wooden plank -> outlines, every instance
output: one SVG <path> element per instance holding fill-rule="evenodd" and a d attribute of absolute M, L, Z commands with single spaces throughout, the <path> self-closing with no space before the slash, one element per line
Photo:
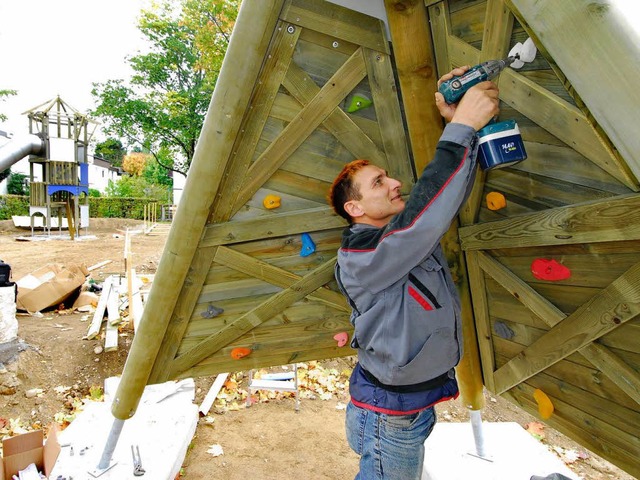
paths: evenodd
<path fill-rule="evenodd" d="M 88 340 L 92 340 L 99 334 L 102 323 L 104 317 L 108 299 L 110 294 L 113 277 L 111 275 L 105 279 L 100 297 L 94 313 L 93 318 L 88 330 L 86 337 Z"/>
<path fill-rule="evenodd" d="M 361 48 L 359 48 L 323 87 L 320 91 L 285 128 L 282 133 L 255 161 L 248 170 L 245 180 L 235 199 L 233 208 L 234 212 L 247 202 L 260 187 L 282 164 L 291 153 L 296 150 L 312 131 L 335 109 L 338 104 L 364 77 L 366 72 Z"/>
<path fill-rule="evenodd" d="M 259 239 L 276 237 L 297 234 L 312 231 L 327 230 L 346 226 L 346 222 L 334 213 L 330 207 L 319 207 L 319 208 L 287 213 L 281 215 L 277 214 L 272 216 L 267 224 L 262 218 L 238 221 L 233 221 L 222 224 L 213 224 L 208 226 L 201 242 L 201 247 L 206 247 L 218 245 L 226 245 Z"/>
<path fill-rule="evenodd" d="M 244 117 L 238 136 L 234 141 L 233 160 L 229 167 L 212 208 L 211 216 L 213 221 L 219 221 L 228 218 L 232 213 L 232 203 L 228 200 L 233 198 L 243 181 L 254 154 L 257 141 L 263 130 L 283 79 L 290 64 L 292 55 L 300 33 L 298 28 L 291 33 L 287 31 L 288 24 L 279 21 L 273 36 L 271 45 L 258 79 L 251 95 L 251 114 Z"/>
<path fill-rule="evenodd" d="M 121 319 L 119 307 L 119 285 L 117 285 L 113 282 L 107 300 L 107 311 L 108 325 L 115 325 L 119 323 Z"/>
<path fill-rule="evenodd" d="M 640 52 L 637 40 L 637 13 L 635 18 L 620 7 L 612 4 L 605 4 L 597 10 L 591 5 L 578 0 L 566 0 L 560 6 L 549 0 L 536 3 L 535 7 L 529 2 L 521 0 L 510 0 L 529 26 L 543 42 L 545 47 L 571 83 L 628 164 L 617 165 L 624 170 L 632 169 L 636 179 L 640 177 L 640 138 L 635 127 L 638 119 L 630 106 L 640 104 L 640 95 L 633 79 L 640 75 L 640 66 L 637 61 Z M 606 96 L 602 94 L 602 85 L 616 85 Z M 548 8 L 553 8 L 553 15 L 541 15 Z M 596 59 L 592 62 L 584 62 L 584 58 Z M 618 71 L 626 71 L 625 75 L 617 75 Z"/>
<path fill-rule="evenodd" d="M 213 260 L 222 264 L 283 288 L 288 288 L 302 277 L 253 258 L 226 247 L 219 247 Z M 309 299 L 319 301 L 339 310 L 350 312 L 351 310 L 344 297 L 341 293 L 336 292 L 326 289 L 319 289 L 308 297 Z"/>
<path fill-rule="evenodd" d="M 113 262 L 113 260 L 104 260 L 106 261 L 99 262 L 87 268 L 88 271 L 90 272 L 94 270 L 98 269 L 109 264 Z"/>
<path fill-rule="evenodd" d="M 496 391 L 501 393 L 507 390 L 609 332 L 640 314 L 640 263 L 632 267 L 608 287 L 553 328 L 545 335 L 495 373 Z"/>
<path fill-rule="evenodd" d="M 432 159 L 443 128 L 443 120 L 434 102 L 433 93 L 437 88 L 437 71 L 432 52 L 433 48 L 426 8 L 422 0 L 385 0 L 385 10 L 394 48 L 394 59 L 401 90 L 414 164 L 417 172 L 421 172 Z"/>
<path fill-rule="evenodd" d="M 169 362 L 171 347 L 161 351 L 161 345 L 177 340 L 169 337 L 168 325 L 176 315 L 179 298 L 192 298 L 191 291 L 199 292 L 201 284 L 192 283 L 188 275 L 190 268 L 197 270 L 200 266 L 194 263 L 199 241 L 203 233 L 210 210 L 232 155 L 232 149 L 250 100 L 250 94 L 258 77 L 283 1 L 279 0 L 264 0 L 260 2 L 246 2 L 241 6 L 234 30 L 197 144 L 184 190 L 185 195 L 178 208 L 160 261 L 152 289 L 136 337 L 143 339 L 132 345 L 117 394 L 120 401 L 111 411 L 117 419 L 128 419 L 134 414 L 145 386 L 151 377 L 152 370 L 162 376 L 168 372 L 160 366 L 167 360 L 158 355 L 168 355 Z M 182 308 L 188 309 L 194 304 Z M 180 325 L 173 333 L 181 329 Z"/>
<path fill-rule="evenodd" d="M 333 279 L 334 273 L 335 258 L 332 258 L 316 269 L 278 294 L 274 295 L 260 305 L 210 336 L 188 352 L 181 355 L 172 362 L 170 378 L 177 376 L 181 372 L 194 365 L 240 336 L 271 317 L 276 313 L 311 293 Z"/>
<path fill-rule="evenodd" d="M 434 6 L 427 5 L 435 55 L 435 60 L 437 67 L 437 76 L 438 78 L 451 70 L 452 66 L 448 50 L 448 40 L 451 30 L 449 8 L 449 2 L 440 2 Z"/>
<path fill-rule="evenodd" d="M 107 322 L 105 330 L 106 330 L 104 348 L 104 352 L 110 352 L 118 350 L 118 324 L 116 323 Z"/>
<path fill-rule="evenodd" d="M 138 329 L 139 323 L 142 317 L 143 309 L 143 305 L 142 296 L 140 291 L 141 281 L 136 275 L 135 269 L 131 269 L 132 283 L 132 289 L 131 298 L 129 306 L 129 314 L 131 318 L 132 325 L 134 329 L 134 333 Z"/>
<path fill-rule="evenodd" d="M 217 396 L 219 392 L 223 386 L 229 374 L 227 373 L 221 373 L 217 375 L 210 389 L 203 400 L 199 408 L 199 412 L 203 415 L 207 415 Z"/>
<path fill-rule="evenodd" d="M 339 142 L 353 154 L 355 158 L 363 158 L 368 159 L 377 164 L 386 165 L 387 161 L 385 154 L 376 145 L 341 108 L 336 107 L 323 122 L 323 126 L 337 138 Z M 291 64 L 282 85 L 305 107 L 321 90 L 306 73 L 294 64 Z"/>
<path fill-rule="evenodd" d="M 494 391 L 493 373 L 495 369 L 494 358 L 494 354 L 491 339 L 491 330 L 488 311 L 489 307 L 487 299 L 484 277 L 478 265 L 477 252 L 472 251 L 466 253 L 468 275 L 471 295 L 473 303 L 473 311 L 479 347 L 480 357 L 484 383 L 489 390 Z"/>
<path fill-rule="evenodd" d="M 342 7 L 329 2 L 317 2 L 317 0 L 295 0 L 291 5 L 284 8 L 281 17 L 285 21 L 355 44 L 364 46 L 389 54 L 389 49 L 384 30 L 384 26 L 380 20 L 364 15 L 353 10 Z"/>
<path fill-rule="evenodd" d="M 392 65 L 391 57 L 369 49 L 364 49 L 364 56 L 369 83 L 371 87 L 372 98 L 387 160 L 388 170 L 391 177 L 402 181 L 406 190 L 413 182 L 414 175 L 410 163 L 410 158 L 405 131 L 396 90 L 396 85 Z"/>
<path fill-rule="evenodd" d="M 571 244 L 631 240 L 640 239 L 640 195 L 632 194 L 609 199 L 586 202 L 582 204 L 556 208 L 504 220 L 460 228 L 461 247 L 465 250 Z"/>

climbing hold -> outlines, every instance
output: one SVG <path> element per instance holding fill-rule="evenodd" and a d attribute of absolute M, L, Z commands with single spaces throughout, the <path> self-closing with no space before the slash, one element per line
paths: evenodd
<path fill-rule="evenodd" d="M 244 347 L 237 347 L 231 350 L 231 357 L 236 360 L 237 360 L 249 355 L 252 351 L 250 348 Z"/>
<path fill-rule="evenodd" d="M 267 194 L 263 201 L 263 206 L 268 209 L 273 209 L 277 208 L 281 206 L 281 199 L 279 196 L 271 194 Z"/>
<path fill-rule="evenodd" d="M 310 255 L 315 252 L 316 246 L 311 237 L 308 233 L 303 233 L 301 238 L 302 242 L 302 245 L 300 253 L 300 257 L 305 257 Z"/>
<path fill-rule="evenodd" d="M 552 259 L 546 259 L 538 258 L 533 261 L 531 265 L 531 270 L 534 277 L 541 280 L 556 281 L 567 279 L 571 276 L 571 271 L 565 266 Z"/>
<path fill-rule="evenodd" d="M 352 98 L 347 110 L 348 113 L 352 113 L 357 111 L 369 107 L 374 103 L 370 99 L 365 96 L 361 95 L 355 94 Z"/>
<path fill-rule="evenodd" d="M 201 317 L 204 318 L 213 318 L 219 315 L 224 312 L 224 309 L 217 307 L 213 305 L 209 305 L 206 311 L 201 312 Z"/>
<path fill-rule="evenodd" d="M 540 415 L 543 420 L 549 419 L 552 415 L 554 411 L 554 407 L 550 399 L 543 391 L 539 389 L 535 389 L 533 395 L 538 405 L 538 410 Z"/>
<path fill-rule="evenodd" d="M 342 347 L 346 345 L 348 341 L 348 334 L 345 332 L 340 332 L 333 337 L 337 342 L 338 343 L 338 347 Z"/>
<path fill-rule="evenodd" d="M 487 207 L 491 210 L 495 211 L 506 207 L 506 200 L 503 194 L 498 192 L 492 191 L 486 195 Z"/>

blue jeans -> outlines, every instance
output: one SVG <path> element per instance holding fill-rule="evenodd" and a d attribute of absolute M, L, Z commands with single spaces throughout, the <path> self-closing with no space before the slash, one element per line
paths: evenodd
<path fill-rule="evenodd" d="M 424 454 L 424 442 L 433 429 L 436 421 L 436 415 L 433 407 L 411 415 L 387 415 L 358 407 L 349 402 L 346 411 L 346 434 L 349 445 L 360 457 L 359 471 L 354 480 L 420 480 L 422 474 Z"/>

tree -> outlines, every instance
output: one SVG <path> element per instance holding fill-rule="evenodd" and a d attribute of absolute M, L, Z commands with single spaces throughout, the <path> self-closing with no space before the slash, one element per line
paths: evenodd
<path fill-rule="evenodd" d="M 13 96 L 17 94 L 17 90 L 3 89 L 5 90 L 0 90 L 0 101 L 5 101 L 6 97 Z M 8 119 L 8 117 L 4 114 L 0 112 L 0 122 Z"/>
<path fill-rule="evenodd" d="M 124 139 L 131 145 L 144 146 L 164 168 L 186 174 L 194 153 L 195 147 L 210 100 L 217 73 L 211 70 L 217 65 L 214 53 L 203 54 L 209 49 L 226 50 L 228 39 L 209 45 L 202 39 L 207 21 L 197 18 L 206 11 L 205 4 L 214 7 L 213 16 L 223 25 L 231 25 L 230 20 L 237 9 L 237 2 L 225 0 L 208 0 L 200 5 L 194 0 L 184 0 L 176 7 L 175 2 L 164 0 L 152 10 L 142 10 L 138 28 L 149 41 L 150 49 L 149 53 L 132 56 L 128 60 L 135 73 L 129 82 L 117 79 L 94 85 L 92 92 L 98 106 L 92 114 L 101 119 L 108 133 Z M 169 152 L 172 161 L 167 162 L 165 157 L 158 154 L 162 149 Z"/>
<path fill-rule="evenodd" d="M 7 190 L 8 194 L 17 195 L 29 195 L 30 190 L 28 182 L 26 180 L 29 178 L 25 175 L 20 173 L 11 173 L 8 178 L 7 183 Z"/>
<path fill-rule="evenodd" d="M 147 154 L 140 152 L 133 152 L 133 153 L 126 155 L 123 159 L 122 167 L 124 171 L 128 173 L 132 176 L 140 176 L 145 168 L 146 164 L 150 160 L 151 156 Z"/>
<path fill-rule="evenodd" d="M 95 155 L 98 156 L 107 161 L 116 167 L 121 166 L 123 158 L 127 153 L 120 140 L 111 137 L 102 142 L 97 144 L 95 148 Z"/>

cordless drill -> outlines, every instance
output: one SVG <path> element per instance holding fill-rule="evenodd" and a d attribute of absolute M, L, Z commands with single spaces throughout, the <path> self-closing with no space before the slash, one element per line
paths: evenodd
<path fill-rule="evenodd" d="M 473 67 L 462 75 L 443 82 L 438 89 L 448 104 L 456 103 L 461 99 L 468 89 L 481 82 L 493 79 L 505 68 L 511 65 L 518 59 L 518 55 L 511 56 L 503 60 L 492 60 L 484 62 Z"/>

